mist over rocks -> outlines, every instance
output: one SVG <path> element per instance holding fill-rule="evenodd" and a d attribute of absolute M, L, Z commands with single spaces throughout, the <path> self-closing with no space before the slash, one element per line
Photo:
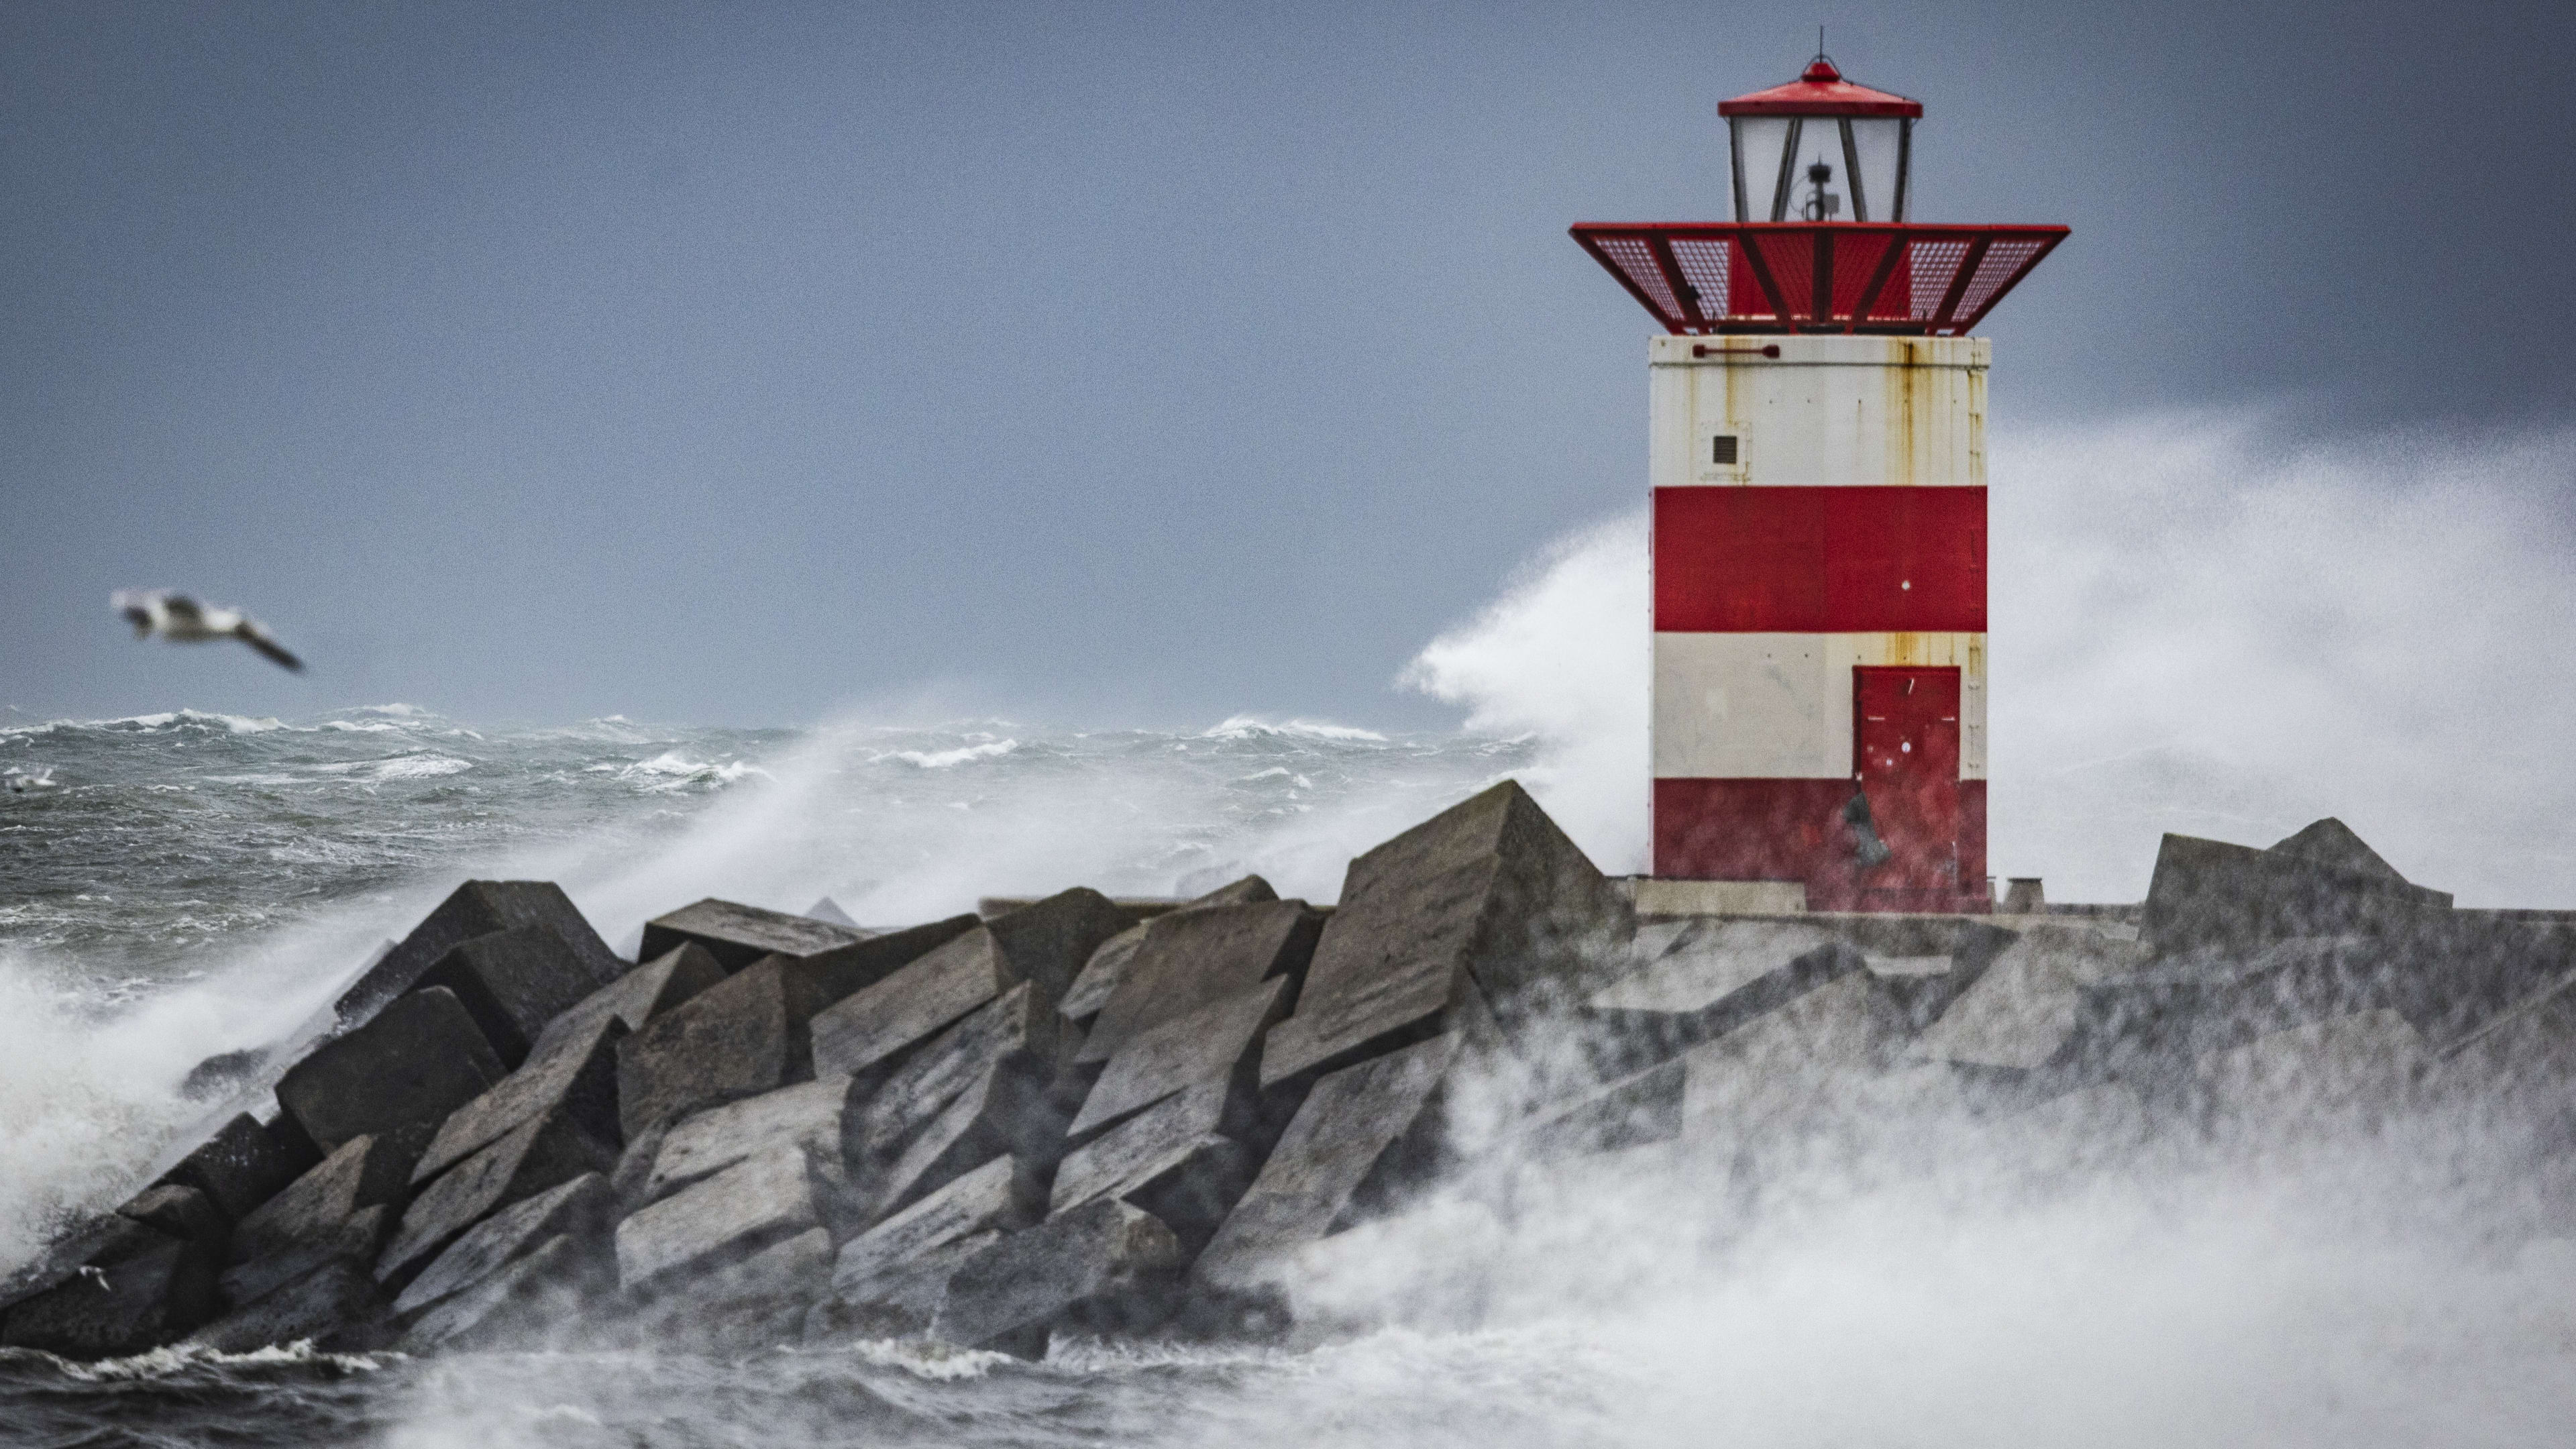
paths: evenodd
<path fill-rule="evenodd" d="M 2168 835 L 2144 903 L 2037 915 L 1638 918 L 1630 903 L 1516 783 L 1505 781 L 1359 855 L 1333 909 L 1282 899 L 1256 876 L 1150 916 L 1087 888 L 901 930 L 872 930 L 702 899 L 646 926 L 647 960 L 595 970 L 597 935 L 543 882 L 468 882 L 369 973 L 409 983 L 352 1011 L 287 1069 L 266 1109 L 229 1118 L 117 1212 L 81 1222 L 0 1286 L 0 1344 L 106 1359 L 185 1340 L 231 1352 L 293 1341 L 411 1348 L 652 1343 L 726 1354 L 902 1336 L 1037 1357 L 1068 1336 L 1266 1342 L 1345 1329 L 1352 1267 L 1457 1214 L 1497 1222 L 1654 1165 L 1711 1186 L 1720 1224 L 1790 1210 L 1821 1180 L 1864 1180 L 1940 1154 L 2044 1170 L 2190 1160 L 2307 1136 L 2389 1136 L 2427 1110 L 2471 1111 L 2545 1163 L 2576 1156 L 2576 923 L 2537 913 L 2466 910 L 2401 876 L 2342 823 L 2326 819 L 2266 848 Z"/>

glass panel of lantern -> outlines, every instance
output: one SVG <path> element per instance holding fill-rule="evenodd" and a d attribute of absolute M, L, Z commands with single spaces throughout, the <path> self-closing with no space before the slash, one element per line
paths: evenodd
<path fill-rule="evenodd" d="M 1750 116 L 1731 118 L 1737 220 L 1798 221 L 1903 221 L 1907 214 L 1909 119 L 1900 117 Z"/>

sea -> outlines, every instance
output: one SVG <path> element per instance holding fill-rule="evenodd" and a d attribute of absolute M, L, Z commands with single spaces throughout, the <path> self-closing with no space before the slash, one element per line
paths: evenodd
<path fill-rule="evenodd" d="M 1060 1342 L 1038 1363 L 895 1341 L 724 1355 L 565 1341 L 539 1351 L 437 1355 L 166 1351 L 98 1365 L 0 1350 L 0 1445 L 765 1446 L 1757 1446 L 1761 1449 L 2564 1445 L 2576 1431 L 2576 1186 L 2526 1132 L 2439 1112 L 2141 1155 L 2080 1114 L 1972 1124 L 1943 1115 L 1936 1083 L 1900 1072 L 1864 1134 L 1748 1183 L 1734 1165 L 1639 1154 L 1451 1195 L 1346 1235 L 1300 1288 L 1301 1331 L 1271 1346 Z M 184 1089 L 197 1062 L 289 1031 L 464 878 L 557 880 L 613 946 L 631 953 L 649 917 L 708 896 L 893 926 L 1084 883 L 1115 895 L 1189 895 L 1257 870 L 1286 895 L 1332 900 L 1350 856 L 1500 778 L 1522 779 L 1606 870 L 1644 864 L 1643 519 L 1631 515 L 1569 537 L 1512 576 L 1490 607 L 1429 643 L 1401 683 L 1458 707 L 1456 726 L 1407 732 L 1318 717 L 1232 715 L 1155 728 L 1079 728 L 1026 717 L 896 721 L 858 713 L 766 729 L 618 717 L 522 724 L 379 700 L 276 719 L 179 706 L 117 718 L 0 717 L 0 1268 L 28 1257 L 67 1216 L 119 1202 L 173 1137 L 210 1108 Z M 2138 900 L 2162 829 L 2262 844 L 2335 812 L 2410 875 L 2481 905 L 2576 906 L 2575 784 L 2554 758 L 2568 686 L 2528 661 L 2566 625 L 2560 524 L 2530 501 L 2576 472 L 2561 436 L 2462 451 L 2434 481 L 2392 474 L 2373 451 L 2288 457 L 2240 419 L 2185 418 L 2020 442 L 1996 464 L 1995 870 L 2046 877 L 2052 900 Z M 2496 601 L 2431 627 L 2419 602 L 2481 591 Z"/>

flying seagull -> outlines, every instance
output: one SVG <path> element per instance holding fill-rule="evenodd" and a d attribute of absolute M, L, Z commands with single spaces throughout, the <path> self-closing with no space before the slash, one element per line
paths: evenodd
<path fill-rule="evenodd" d="M 183 594 L 165 590 L 119 590 L 112 595 L 111 607 L 134 625 L 138 639 L 157 635 L 170 642 L 198 642 L 235 637 L 288 670 L 301 672 L 302 662 L 280 644 L 265 628 L 238 609 L 206 606 Z"/>

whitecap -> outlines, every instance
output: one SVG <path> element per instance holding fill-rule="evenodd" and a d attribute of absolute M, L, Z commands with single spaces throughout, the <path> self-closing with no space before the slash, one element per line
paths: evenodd
<path fill-rule="evenodd" d="M 937 751 L 897 751 L 881 757 L 903 761 L 923 769 L 943 769 L 981 759 L 993 758 L 1012 753 L 1019 747 L 1016 739 L 1002 739 L 985 743 Z"/>
<path fill-rule="evenodd" d="M 1235 740 L 1265 737 L 1275 737 L 1347 743 L 1386 743 L 1388 737 L 1381 733 L 1361 728 L 1300 719 L 1277 722 L 1267 721 L 1251 714 L 1233 716 L 1201 734 L 1201 738 Z"/>

